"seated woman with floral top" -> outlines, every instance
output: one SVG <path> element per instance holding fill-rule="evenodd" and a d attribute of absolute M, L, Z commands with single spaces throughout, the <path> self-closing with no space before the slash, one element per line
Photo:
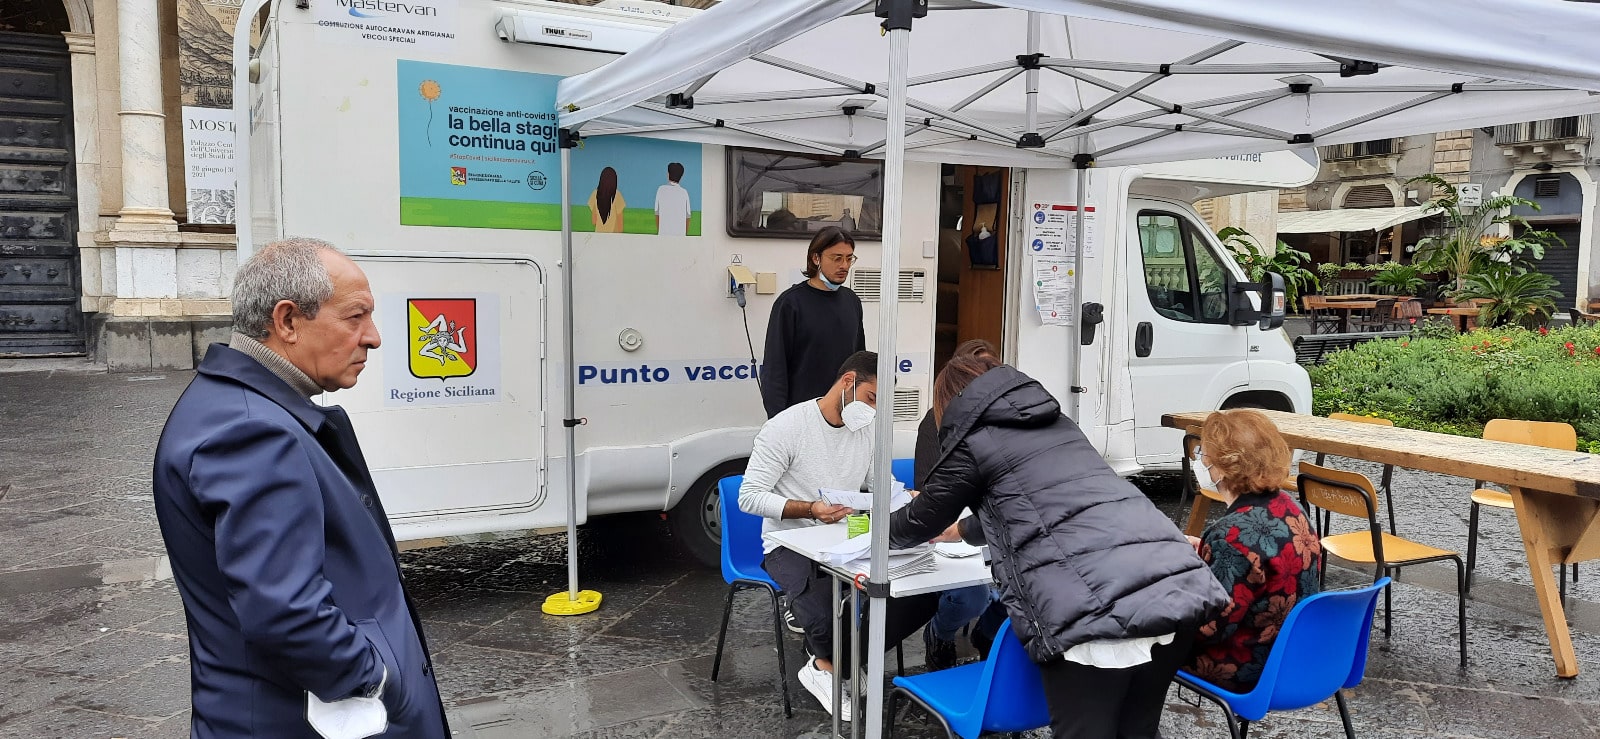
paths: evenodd
<path fill-rule="evenodd" d="M 1256 685 L 1281 624 L 1299 600 L 1319 592 L 1320 544 L 1308 519 L 1292 497 L 1280 489 L 1291 453 L 1272 421 L 1257 411 L 1240 409 L 1213 413 L 1205 422 L 1194 472 L 1201 486 L 1217 490 L 1229 501 L 1225 515 L 1205 529 L 1202 539 L 1189 538 L 1233 600 L 1218 618 L 1200 627 L 1187 671 L 1228 691 L 1247 692 Z"/>

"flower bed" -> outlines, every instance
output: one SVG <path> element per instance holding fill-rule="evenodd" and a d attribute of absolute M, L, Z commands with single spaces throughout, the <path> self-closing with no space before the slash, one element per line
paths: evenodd
<path fill-rule="evenodd" d="M 1600 326 L 1532 331 L 1520 328 L 1482 329 L 1460 336 L 1441 322 L 1433 322 L 1406 340 L 1370 341 L 1330 356 L 1327 363 L 1309 369 L 1314 389 L 1314 414 L 1340 412 L 1388 418 L 1401 427 L 1479 437 L 1486 422 L 1495 418 L 1567 422 L 1576 427 L 1582 450 L 1600 454 Z"/>

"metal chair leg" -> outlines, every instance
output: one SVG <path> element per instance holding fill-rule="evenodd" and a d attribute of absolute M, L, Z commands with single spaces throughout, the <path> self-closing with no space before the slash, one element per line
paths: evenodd
<path fill-rule="evenodd" d="M 1558 582 L 1558 591 L 1561 604 L 1564 609 L 1566 605 L 1567 585 L 1567 580 L 1564 575 L 1562 566 L 1558 564 L 1556 574 L 1556 578 Z"/>
<path fill-rule="evenodd" d="M 902 644 L 896 644 L 897 665 L 898 675 L 902 677 L 905 675 L 903 648 Z"/>
<path fill-rule="evenodd" d="M 1465 566 L 1466 570 L 1466 585 L 1465 592 L 1470 593 L 1475 566 L 1480 508 L 1480 504 L 1473 502 L 1470 507 L 1467 557 Z"/>
<path fill-rule="evenodd" d="M 1392 604 L 1391 593 L 1394 587 L 1390 586 L 1383 589 L 1385 602 L 1384 615 L 1384 634 L 1386 638 L 1391 637 L 1392 619 Z M 1389 568 L 1380 566 L 1380 574 L 1389 574 Z"/>
<path fill-rule="evenodd" d="M 1356 735 L 1353 729 L 1351 718 L 1345 698 L 1342 691 L 1336 691 L 1334 695 L 1340 714 L 1347 739 L 1356 739 Z"/>
<path fill-rule="evenodd" d="M 734 594 L 739 590 L 737 586 L 730 585 L 728 591 L 723 612 L 711 677 L 712 682 L 717 681 L 724 648 L 726 633 L 731 614 L 731 610 Z"/>
<path fill-rule="evenodd" d="M 1393 502 L 1392 485 L 1392 478 L 1394 469 L 1392 465 L 1386 465 L 1382 479 L 1382 492 L 1387 508 L 1389 527 L 1389 533 L 1398 536 L 1395 510 Z"/>
<path fill-rule="evenodd" d="M 784 695 L 784 718 L 795 718 L 794 707 L 789 706 L 789 657 L 787 653 L 788 649 L 784 645 L 784 609 L 782 597 L 778 590 L 766 589 L 766 593 L 773 598 L 773 639 L 778 645 L 778 685 Z"/>
<path fill-rule="evenodd" d="M 1238 739 L 1247 739 L 1250 726 L 1249 720 L 1239 719 L 1239 726 Z"/>
<path fill-rule="evenodd" d="M 1459 632 L 1460 666 L 1464 669 L 1467 665 L 1466 604 L 1467 592 L 1466 567 L 1458 555 L 1451 560 L 1456 564 L 1458 579 L 1458 626 Z"/>
<path fill-rule="evenodd" d="M 899 695 L 898 691 L 892 691 L 887 698 L 886 708 L 887 712 L 884 727 L 884 735 L 885 739 L 893 739 L 894 733 Z"/>

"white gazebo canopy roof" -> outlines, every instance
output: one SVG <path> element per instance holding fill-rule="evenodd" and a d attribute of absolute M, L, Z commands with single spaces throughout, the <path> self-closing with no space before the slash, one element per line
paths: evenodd
<path fill-rule="evenodd" d="M 1461 0 L 1444 5 L 1416 0 L 1354 0 L 1317 4 L 1243 0 L 997 0 L 935 3 L 928 17 L 916 21 L 911 37 L 907 157 L 913 160 L 1063 167 L 1085 152 L 1101 166 L 1190 159 L 1351 142 L 1600 111 L 1600 44 L 1593 43 L 1600 7 L 1555 0 Z M 618 133 L 870 157 L 883 156 L 887 48 L 870 5 L 859 0 L 729 0 L 668 30 L 642 48 L 590 73 L 563 80 L 558 93 L 562 125 L 590 136 Z M 1043 146 L 1018 148 L 1025 138 Z"/>

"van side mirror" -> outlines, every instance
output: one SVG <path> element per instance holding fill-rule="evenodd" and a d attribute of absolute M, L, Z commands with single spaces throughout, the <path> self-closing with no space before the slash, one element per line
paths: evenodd
<path fill-rule="evenodd" d="M 1230 324 L 1240 326 L 1257 323 L 1262 330 L 1273 330 L 1282 326 L 1286 313 L 1286 295 L 1284 278 L 1278 273 L 1264 273 L 1260 283 L 1234 283 L 1230 292 Z M 1251 300 L 1252 292 L 1259 298 L 1259 302 Z"/>
<path fill-rule="evenodd" d="M 1260 319 L 1259 326 L 1260 330 L 1274 330 L 1279 328 L 1283 325 L 1286 315 L 1286 292 L 1284 276 L 1277 273 L 1265 273 L 1261 297 L 1263 308 Z"/>

